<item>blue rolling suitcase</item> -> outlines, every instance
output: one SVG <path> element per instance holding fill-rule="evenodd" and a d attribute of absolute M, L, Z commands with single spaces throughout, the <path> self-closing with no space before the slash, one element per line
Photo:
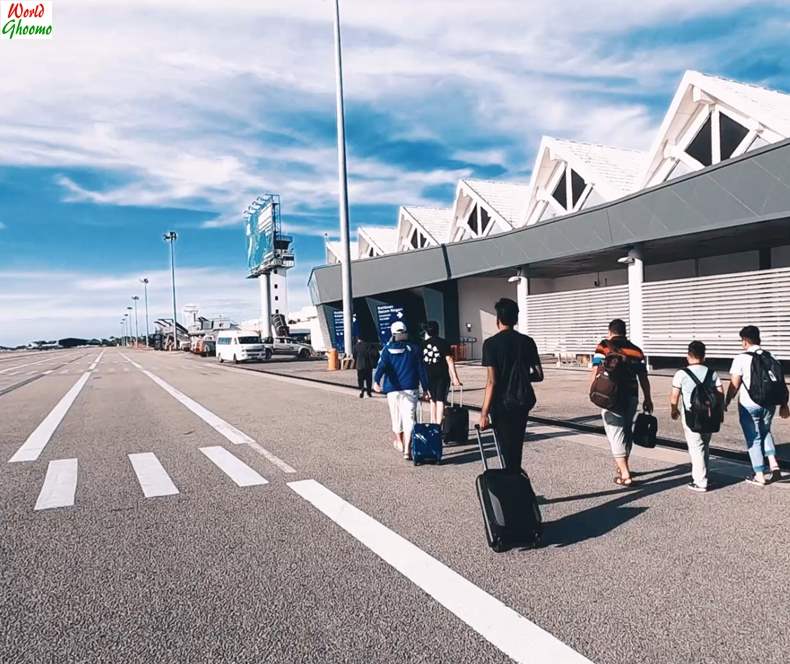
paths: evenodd
<path fill-rule="evenodd" d="M 426 463 L 440 464 L 442 457 L 442 427 L 438 424 L 422 423 L 422 407 L 418 405 L 418 421 L 414 426 L 411 438 L 411 453 L 414 466 Z"/>

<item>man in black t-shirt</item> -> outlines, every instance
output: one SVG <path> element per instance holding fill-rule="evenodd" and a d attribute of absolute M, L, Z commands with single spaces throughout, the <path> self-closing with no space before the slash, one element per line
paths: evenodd
<path fill-rule="evenodd" d="M 487 383 L 480 418 L 481 429 L 487 428 L 493 418 L 493 426 L 503 454 L 506 469 L 515 472 L 520 472 L 524 438 L 529 410 L 525 407 L 515 407 L 507 404 L 506 391 L 516 365 L 520 362 L 533 383 L 543 381 L 543 371 L 535 342 L 532 338 L 513 329 L 518 319 L 518 305 L 512 299 L 502 298 L 495 305 L 498 333 L 484 342 L 482 363 L 487 369 Z"/>
<path fill-rule="evenodd" d="M 427 337 L 423 344 L 423 359 L 428 377 L 431 398 L 430 405 L 430 417 L 432 423 L 441 424 L 451 381 L 454 386 L 461 386 L 450 347 L 446 340 L 438 336 L 439 326 L 436 321 L 429 321 L 425 328 Z"/>

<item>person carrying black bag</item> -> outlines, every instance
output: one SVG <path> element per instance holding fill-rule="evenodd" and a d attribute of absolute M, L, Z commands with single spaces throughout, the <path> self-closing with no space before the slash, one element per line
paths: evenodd
<path fill-rule="evenodd" d="M 354 347 L 352 353 L 357 372 L 357 378 L 359 391 L 359 398 L 363 398 L 366 392 L 368 397 L 372 397 L 372 385 L 373 371 L 378 361 L 378 352 L 375 346 L 359 338 Z"/>
<path fill-rule="evenodd" d="M 492 424 L 501 448 L 505 466 L 508 471 L 517 473 L 521 471 L 523 445 L 529 411 L 535 406 L 536 398 L 531 383 L 543 381 L 543 371 L 535 342 L 532 338 L 515 330 L 519 311 L 517 303 L 507 298 L 502 298 L 495 305 L 498 333 L 483 343 L 482 363 L 487 369 L 487 381 L 480 419 L 480 429 L 486 429 Z"/>

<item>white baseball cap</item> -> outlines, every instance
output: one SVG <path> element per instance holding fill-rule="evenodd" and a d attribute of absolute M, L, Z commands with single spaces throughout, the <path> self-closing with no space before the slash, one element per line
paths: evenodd
<path fill-rule="evenodd" d="M 401 321 L 397 321 L 392 324 L 390 329 L 392 334 L 401 334 L 407 331 L 406 325 Z"/>

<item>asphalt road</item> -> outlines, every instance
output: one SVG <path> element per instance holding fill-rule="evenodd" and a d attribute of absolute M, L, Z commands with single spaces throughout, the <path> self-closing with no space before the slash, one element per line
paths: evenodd
<path fill-rule="evenodd" d="M 449 448 L 446 464 L 413 468 L 392 449 L 383 399 L 360 400 L 346 388 L 317 386 L 228 367 L 187 355 L 112 349 L 49 357 L 39 377 L 0 395 L 0 656 L 2 662 L 481 662 L 553 662 L 783 662 L 788 661 L 788 484 L 757 488 L 740 482 L 746 468 L 718 461 L 713 476 L 719 488 L 703 496 L 687 491 L 687 458 L 674 450 L 643 452 L 635 461 L 642 484 L 631 492 L 615 488 L 605 442 L 600 437 L 544 427 L 531 430 L 523 460 L 542 499 L 547 541 L 540 550 L 492 553 L 485 542 L 473 481 L 481 466 L 473 446 Z"/>

